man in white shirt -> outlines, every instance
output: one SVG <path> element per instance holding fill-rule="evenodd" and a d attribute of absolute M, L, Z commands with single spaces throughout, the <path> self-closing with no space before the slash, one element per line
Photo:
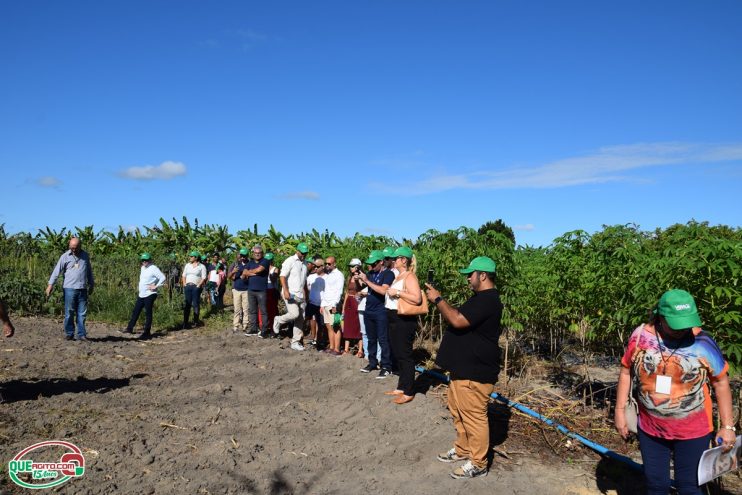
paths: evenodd
<path fill-rule="evenodd" d="M 308 251 L 308 246 L 302 242 L 297 245 L 295 254 L 286 259 L 282 265 L 279 277 L 282 288 L 281 293 L 286 305 L 286 313 L 275 318 L 273 326 L 274 333 L 278 333 L 281 324 L 293 322 L 293 334 L 291 344 L 292 350 L 303 351 L 304 347 L 301 342 L 303 337 L 303 325 L 304 321 L 303 310 L 306 289 L 307 269 L 304 260 Z"/>
<path fill-rule="evenodd" d="M 342 272 L 336 268 L 336 260 L 334 256 L 330 256 L 326 258 L 325 267 L 325 288 L 321 295 L 321 313 L 328 333 L 329 345 L 327 352 L 333 355 L 341 356 L 340 347 L 342 334 L 339 329 L 336 330 L 334 324 L 335 315 L 338 311 L 338 307 L 343 295 L 344 281 L 344 276 Z"/>
<path fill-rule="evenodd" d="M 141 265 L 137 299 L 129 322 L 123 333 L 131 334 L 143 308 L 145 311 L 145 321 L 143 332 L 138 339 L 143 340 L 147 340 L 151 338 L 150 332 L 152 323 L 153 307 L 154 302 L 158 295 L 157 289 L 165 283 L 166 278 L 159 268 L 153 264 L 150 253 L 145 252 L 140 257 Z"/>

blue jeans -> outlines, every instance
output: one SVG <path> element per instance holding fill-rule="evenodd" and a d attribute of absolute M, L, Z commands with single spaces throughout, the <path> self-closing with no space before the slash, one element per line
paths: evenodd
<path fill-rule="evenodd" d="M 364 311 L 359 311 L 358 313 L 362 336 L 362 341 L 364 357 L 365 356 L 367 360 L 369 355 L 368 348 L 368 337 L 366 332 Z M 381 360 L 381 349 L 379 345 L 376 355 L 377 362 Z"/>
<path fill-rule="evenodd" d="M 373 367 L 379 366 L 383 369 L 392 370 L 391 355 L 388 336 L 388 324 L 386 310 L 378 312 L 364 312 L 364 320 L 368 342 L 368 354 L 369 364 Z M 381 349 L 381 363 L 377 358 L 377 344 Z"/>
<path fill-rule="evenodd" d="M 669 493 L 671 483 L 670 470 L 670 458 L 674 452 L 674 470 L 676 487 L 680 495 L 702 495 L 702 489 L 698 486 L 697 469 L 701 454 L 710 447 L 711 434 L 695 439 L 681 440 L 667 440 L 651 436 L 639 429 L 638 435 L 644 468 L 647 488 L 647 495 L 665 495 Z"/>
<path fill-rule="evenodd" d="M 194 323 L 199 323 L 200 307 L 200 299 L 202 288 L 195 285 L 186 285 L 184 289 L 185 302 L 184 315 L 184 325 L 188 325 L 191 306 L 193 309 L 193 319 Z"/>
<path fill-rule="evenodd" d="M 260 312 L 260 319 L 262 323 L 260 330 L 260 333 L 265 333 L 267 330 L 268 315 L 267 317 L 267 295 L 265 291 L 248 290 L 248 323 L 250 331 L 254 333 L 258 331 L 258 309 Z"/>
<path fill-rule="evenodd" d="M 82 337 L 86 337 L 86 332 L 85 323 L 87 311 L 88 292 L 87 289 L 73 289 L 63 288 L 65 309 L 64 326 L 65 334 L 70 337 L 73 337 L 75 333 L 75 318 L 76 316 L 78 338 Z"/>

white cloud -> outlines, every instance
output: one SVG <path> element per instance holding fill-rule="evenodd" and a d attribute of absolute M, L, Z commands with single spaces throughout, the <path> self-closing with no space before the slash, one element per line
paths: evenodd
<path fill-rule="evenodd" d="M 254 42 L 264 41 L 269 38 L 263 34 L 248 28 L 249 29 L 241 29 L 229 30 L 228 33 L 233 36 L 247 41 Z"/>
<path fill-rule="evenodd" d="M 637 169 L 660 166 L 733 161 L 742 160 L 742 144 L 720 145 L 712 145 L 689 143 L 663 142 L 603 147 L 588 155 L 558 160 L 535 167 L 514 168 L 499 170 L 486 170 L 461 174 L 438 174 L 416 182 L 394 187 L 381 183 L 370 184 L 374 188 L 392 193 L 420 195 L 456 189 L 509 189 L 554 188 L 630 180 L 633 178 L 625 173 Z"/>
<path fill-rule="evenodd" d="M 217 40 L 213 39 L 208 39 L 198 43 L 200 47 L 211 48 L 218 48 L 220 44 Z"/>
<path fill-rule="evenodd" d="M 119 172 L 119 176 L 123 178 L 135 180 L 155 180 L 153 179 L 167 180 L 186 175 L 187 171 L 186 166 L 180 162 L 166 161 L 156 166 L 139 166 L 130 167 Z"/>
<path fill-rule="evenodd" d="M 57 188 L 63 183 L 58 178 L 51 176 L 44 176 L 34 180 L 34 183 L 39 186 L 49 188 Z"/>
<path fill-rule="evenodd" d="M 368 234 L 381 234 L 386 235 L 391 233 L 391 231 L 385 228 L 378 227 L 374 227 L 370 226 L 372 227 L 365 227 L 362 231 Z"/>
<path fill-rule="evenodd" d="M 535 230 L 535 226 L 532 224 L 525 224 L 523 225 L 517 225 L 513 226 L 513 230 L 516 231 L 531 231 Z"/>
<path fill-rule="evenodd" d="M 278 196 L 279 199 L 294 200 L 310 200 L 315 201 L 320 199 L 319 193 L 312 191 L 303 191 L 299 192 L 291 192 Z"/>

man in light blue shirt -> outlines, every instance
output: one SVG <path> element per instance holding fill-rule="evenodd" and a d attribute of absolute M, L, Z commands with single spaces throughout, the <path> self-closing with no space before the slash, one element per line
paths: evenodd
<path fill-rule="evenodd" d="M 158 295 L 156 290 L 165 283 L 166 278 L 159 268 L 153 264 L 150 253 L 145 252 L 140 256 L 141 266 L 138 290 L 138 297 L 133 310 L 132 315 L 127 327 L 122 333 L 133 333 L 133 329 L 136 324 L 143 308 L 145 311 L 145 321 L 143 332 L 138 339 L 143 340 L 147 340 L 151 338 L 150 332 L 152 323 L 153 307 L 154 302 Z"/>
<path fill-rule="evenodd" d="M 73 340 L 75 332 L 75 316 L 77 323 L 77 341 L 87 341 L 85 325 L 88 296 L 92 294 L 94 287 L 94 281 L 91 263 L 87 252 L 82 250 L 79 238 L 73 236 L 69 242 L 69 250 L 61 255 L 50 277 L 46 291 L 46 297 L 50 295 L 57 279 L 61 274 L 64 278 L 63 284 L 65 311 L 64 328 L 67 340 Z"/>

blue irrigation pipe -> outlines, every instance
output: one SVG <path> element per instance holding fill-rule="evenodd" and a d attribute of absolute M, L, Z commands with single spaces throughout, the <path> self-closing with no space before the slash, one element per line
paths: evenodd
<path fill-rule="evenodd" d="M 643 472 L 643 466 L 628 457 L 617 453 L 578 434 L 571 431 L 565 427 L 519 403 L 512 401 L 505 397 L 497 393 L 492 393 L 491 397 L 498 401 L 503 403 L 539 420 L 554 428 L 561 433 L 578 441 L 586 446 L 602 455 L 627 464 L 630 468 L 639 472 Z M 420 367 L 416 367 L 416 370 L 421 373 L 430 375 L 446 383 L 450 381 L 446 375 Z"/>

